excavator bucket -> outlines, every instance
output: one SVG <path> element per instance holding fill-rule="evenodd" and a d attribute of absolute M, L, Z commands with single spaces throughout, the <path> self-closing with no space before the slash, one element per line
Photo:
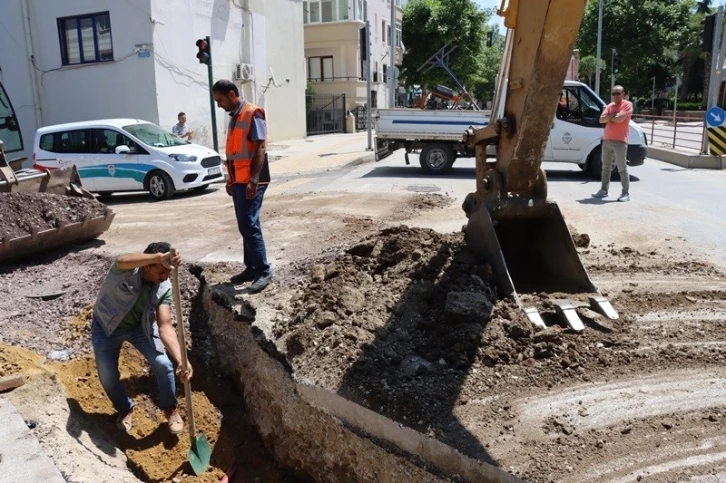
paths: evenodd
<path fill-rule="evenodd" d="M 102 211 L 102 215 L 88 213 L 84 217 L 74 216 L 82 221 L 71 222 L 62 220 L 52 227 L 44 226 L 30 227 L 29 233 L 18 236 L 9 236 L 0 225 L 0 263 L 14 262 L 26 257 L 71 245 L 95 238 L 109 229 L 115 215 L 109 208 L 101 205 L 102 209 L 92 210 L 97 213 Z M 0 193 L 39 193 L 78 197 L 89 199 L 96 203 L 94 196 L 83 188 L 81 179 L 75 166 L 55 170 L 25 169 L 14 170 L 6 158 L 0 140 Z M 12 209 L 7 206 L 0 206 L 2 210 Z"/>
<path fill-rule="evenodd" d="M 574 330 L 581 331 L 585 327 L 574 309 L 581 306 L 588 306 L 612 319 L 618 316 L 607 300 L 598 293 L 580 259 L 570 232 L 557 204 L 547 200 L 547 182 L 541 163 L 574 44 L 587 0 L 507 0 L 499 11 L 508 29 L 490 124 L 484 128 L 469 128 L 463 140 L 476 148 L 476 171 L 477 191 L 468 196 L 463 207 L 469 219 L 466 231 L 467 243 L 471 250 L 491 265 L 502 295 L 512 297 L 535 325 L 546 327 L 540 311 L 553 309 Z M 485 153 L 490 145 L 496 145 L 496 163 L 489 162 Z"/>

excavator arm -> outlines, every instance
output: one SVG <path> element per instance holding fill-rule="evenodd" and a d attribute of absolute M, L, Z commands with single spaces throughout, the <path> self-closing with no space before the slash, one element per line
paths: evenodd
<path fill-rule="evenodd" d="M 463 139 L 476 148 L 476 192 L 467 196 L 463 208 L 469 219 L 466 230 L 466 239 L 471 249 L 491 264 L 503 295 L 513 297 L 535 325 L 545 326 L 538 307 L 527 306 L 521 294 L 558 294 L 552 303 L 573 330 L 583 330 L 583 325 L 573 308 L 585 304 L 611 318 L 618 318 L 612 307 L 596 290 L 578 256 L 573 240 L 557 204 L 547 200 L 547 180 L 540 164 L 553 123 L 558 100 L 587 0 L 504 0 L 499 14 L 503 16 L 508 30 L 492 115 L 497 121 L 482 129 L 469 128 Z M 488 162 L 485 148 L 490 144 L 497 144 L 496 162 Z"/>

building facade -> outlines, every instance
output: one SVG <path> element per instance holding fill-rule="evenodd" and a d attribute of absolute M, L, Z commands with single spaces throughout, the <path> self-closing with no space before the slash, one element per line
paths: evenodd
<path fill-rule="evenodd" d="M 25 143 L 24 156 L 31 156 L 33 136 L 38 127 L 67 122 L 107 118 L 135 118 L 147 120 L 169 129 L 177 122 L 177 112 L 184 111 L 194 135 L 193 142 L 213 147 L 207 65 L 198 62 L 196 40 L 210 36 L 214 79 L 225 78 L 235 80 L 246 98 L 264 107 L 268 113 L 269 141 L 305 137 L 304 93 L 306 84 L 303 42 L 302 3 L 298 0 L 125 0 L 3 0 L 0 35 L 0 78 L 16 110 Z M 227 125 L 227 115 L 215 107 L 219 145 L 223 152 Z"/>
<path fill-rule="evenodd" d="M 389 90 L 391 30 L 391 1 L 395 1 L 396 11 L 395 29 L 396 34 L 395 65 L 400 65 L 403 57 L 403 46 L 401 40 L 402 15 L 406 0 L 303 0 L 303 14 L 307 79 L 313 92 L 323 94 L 345 94 L 347 110 L 367 103 L 366 63 L 361 55 L 361 43 L 364 39 L 361 33 L 367 19 L 370 23 L 371 84 L 373 107 L 384 108 L 389 107 Z"/>

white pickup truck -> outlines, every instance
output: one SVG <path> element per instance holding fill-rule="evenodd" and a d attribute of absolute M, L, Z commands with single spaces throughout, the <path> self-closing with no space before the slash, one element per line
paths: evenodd
<path fill-rule="evenodd" d="M 422 169 L 431 174 L 442 174 L 448 171 L 458 157 L 474 157 L 474 150 L 462 142 L 463 134 L 470 126 L 483 127 L 489 123 L 490 111 L 455 110 L 379 109 L 375 121 L 376 143 L 376 160 L 381 160 L 402 147 L 406 150 L 406 163 L 409 164 L 408 154 L 414 150 L 420 150 L 419 158 Z M 587 85 L 580 82 L 567 80 L 564 85 L 548 142 L 546 146 L 543 161 L 574 163 L 597 178 L 601 176 L 601 152 L 600 147 L 603 130 L 598 118 L 606 104 Z M 628 150 L 628 165 L 633 166 L 643 165 L 646 154 L 647 139 L 644 131 L 631 120 Z M 489 154 L 494 155 L 494 146 L 489 146 Z"/>

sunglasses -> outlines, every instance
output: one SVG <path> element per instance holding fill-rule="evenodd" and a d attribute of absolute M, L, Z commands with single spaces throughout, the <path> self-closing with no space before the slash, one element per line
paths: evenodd
<path fill-rule="evenodd" d="M 611 92 L 612 95 L 621 95 L 624 93 L 622 92 Z"/>

